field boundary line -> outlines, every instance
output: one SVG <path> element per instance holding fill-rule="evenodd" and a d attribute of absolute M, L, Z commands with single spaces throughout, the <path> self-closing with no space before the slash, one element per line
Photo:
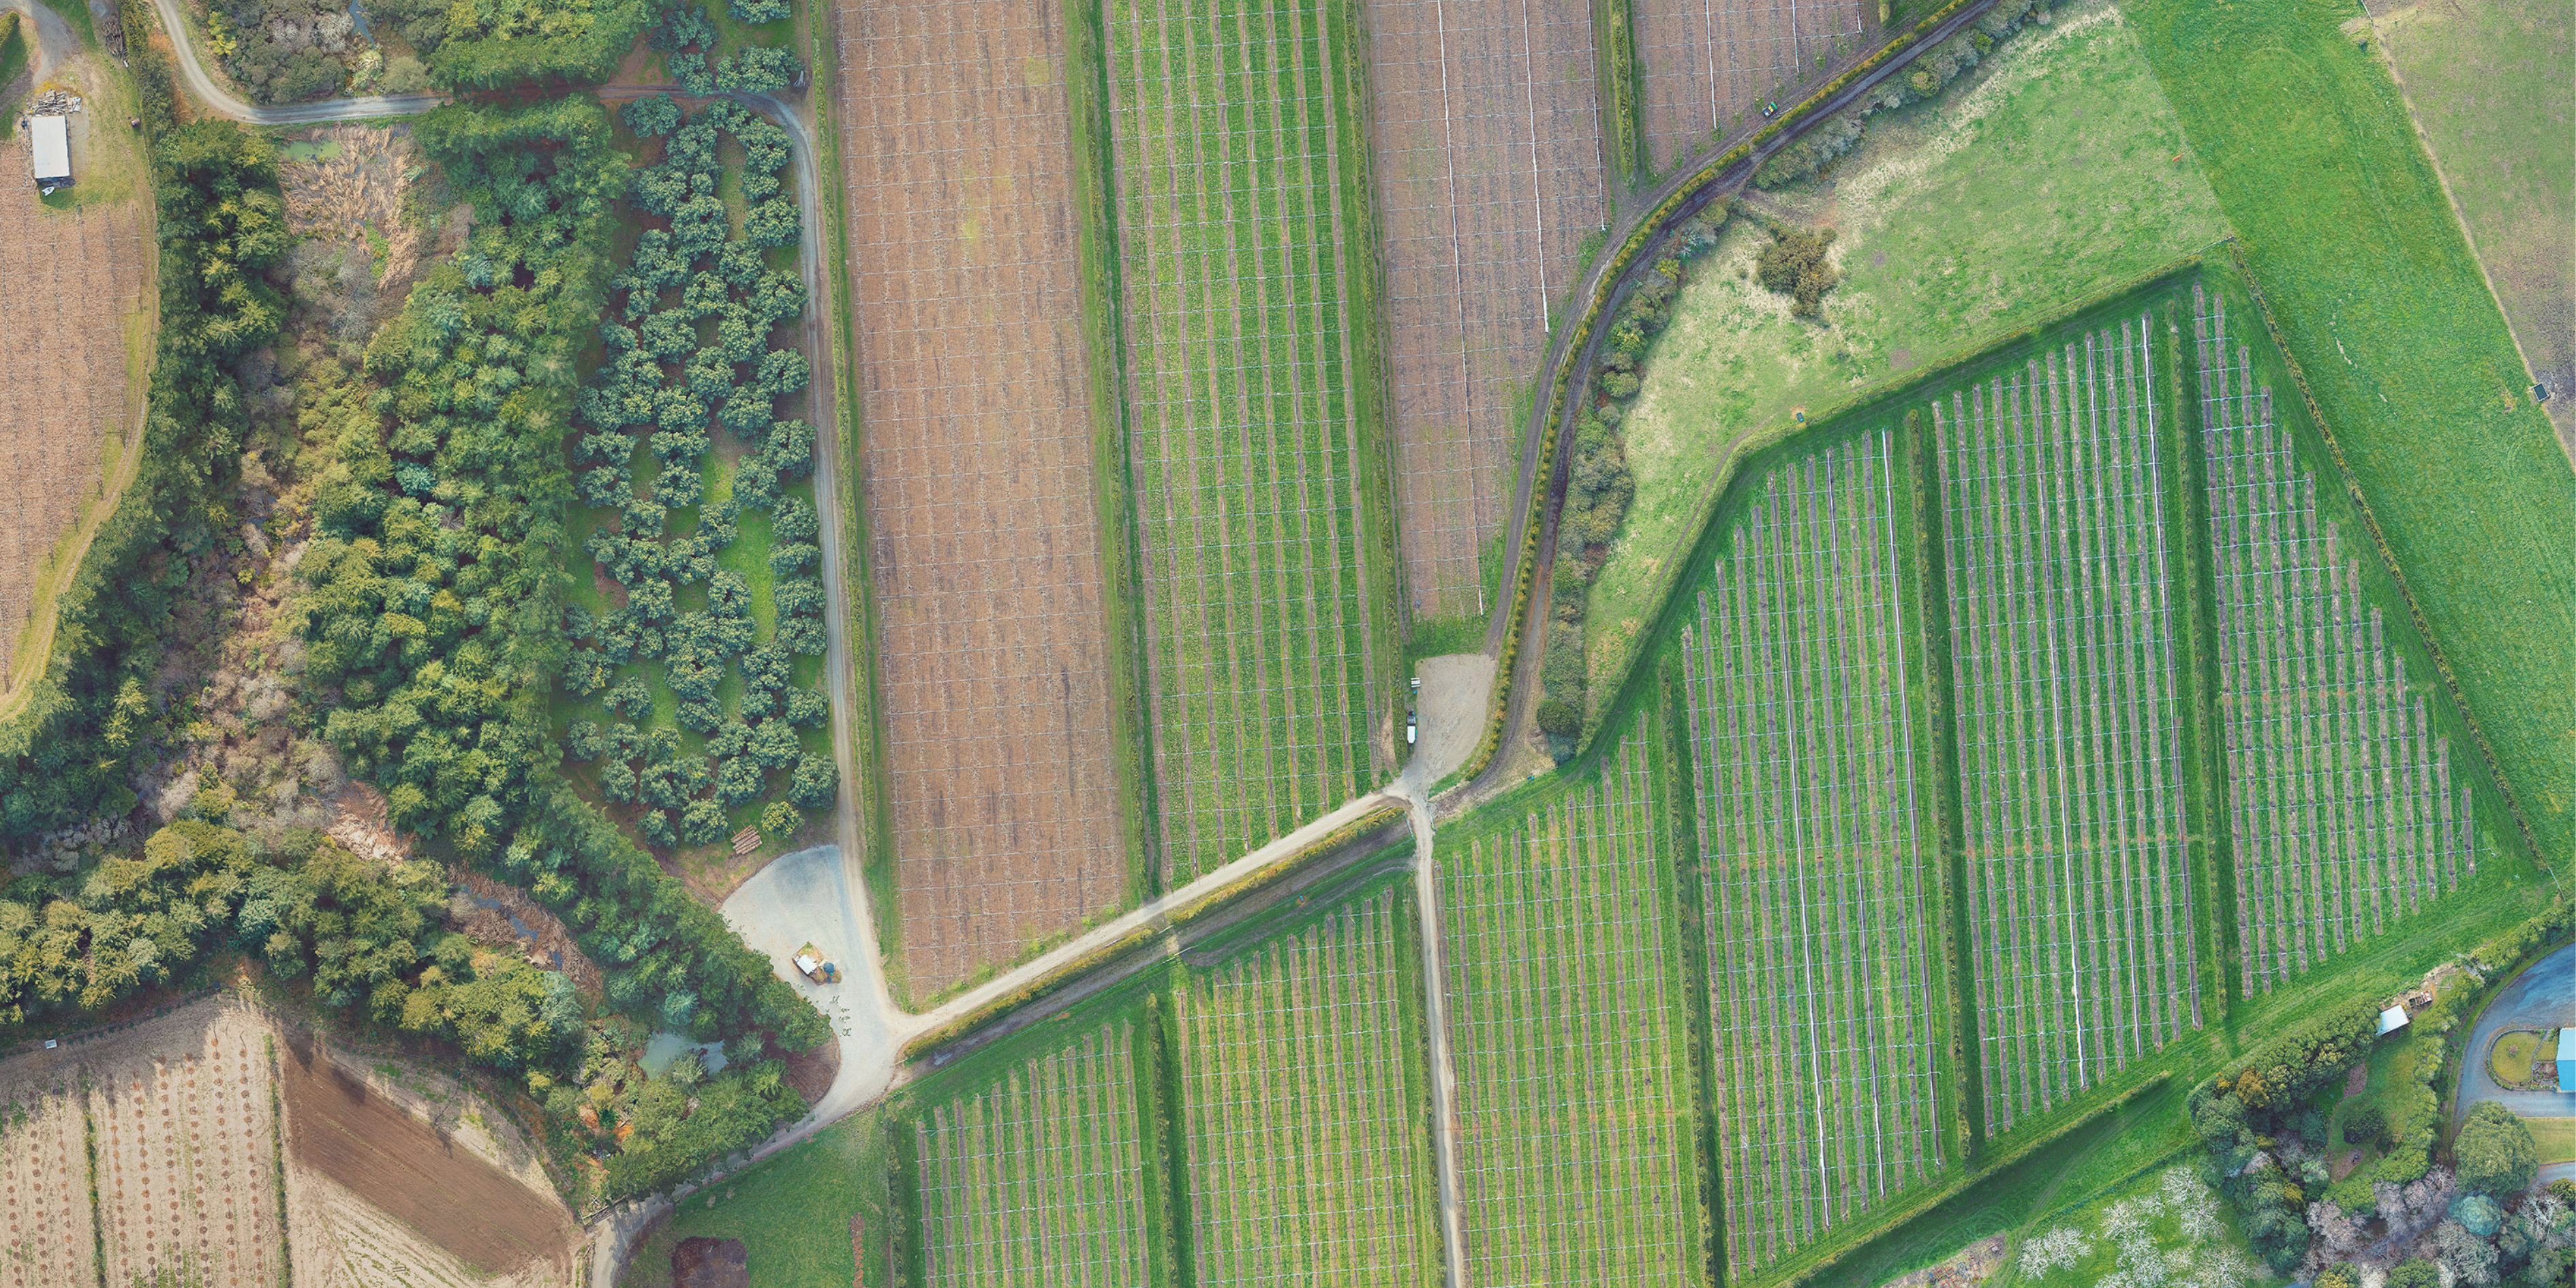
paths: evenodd
<path fill-rule="evenodd" d="M 2239 242 L 2229 238 L 2227 244 L 2237 271 L 2256 307 L 2275 350 L 2295 384 L 2349 498 L 2364 526 L 2459 712 L 2460 718 L 2478 747 L 2490 777 L 2532 856 L 2555 885 L 2561 884 L 2557 864 L 2541 844 L 2511 780 L 2505 776 L 2493 746 L 2468 701 L 2466 692 L 2405 576 L 2380 521 L 2363 492 L 2341 444 L 2323 414 L 2301 366 L 2290 351 L 2284 335 Z"/>

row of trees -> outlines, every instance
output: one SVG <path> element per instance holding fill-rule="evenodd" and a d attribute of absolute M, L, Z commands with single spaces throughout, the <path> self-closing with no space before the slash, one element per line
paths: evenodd
<path fill-rule="evenodd" d="M 1903 75 L 1888 76 L 1865 97 L 1826 120 L 1815 124 L 1756 168 L 1752 182 L 1760 188 L 1773 189 L 1803 180 L 1857 145 L 1867 132 L 1869 116 L 1933 97 L 1952 81 L 1977 65 L 1983 56 L 2028 24 L 2048 25 L 2053 19 L 2053 8 L 2064 0 L 2000 0 L 1968 29 L 1917 57 Z"/>
<path fill-rule="evenodd" d="M 600 792 L 611 803 L 641 805 L 637 828 L 655 846 L 712 844 L 727 834 L 729 811 L 770 796 L 763 830 L 792 830 L 796 807 L 827 808 L 837 795 L 837 770 L 829 757 L 803 751 L 797 730 L 822 725 L 829 711 L 820 694 L 792 683 L 795 658 L 822 654 L 826 641 L 815 506 L 781 487 L 812 470 L 813 430 L 775 415 L 775 399 L 801 391 L 809 376 L 804 354 L 773 339 L 805 306 L 799 278 L 767 267 L 759 251 L 795 242 L 797 210 L 777 176 L 791 158 L 789 138 L 779 126 L 726 100 L 709 104 L 692 119 L 666 96 L 632 102 L 623 112 L 630 129 L 645 137 L 667 136 L 663 162 L 635 173 L 634 203 L 671 224 L 641 234 L 633 262 L 610 281 L 610 319 L 599 328 L 608 358 L 578 396 L 582 500 L 617 514 L 587 539 L 595 564 L 626 591 L 626 603 L 600 614 L 569 608 L 566 633 L 576 646 L 564 671 L 566 692 L 599 699 L 612 720 L 573 722 L 564 749 L 576 761 L 601 761 Z M 770 512 L 767 588 L 776 620 L 773 640 L 760 641 L 753 586 L 718 560 L 736 542 L 745 507 Z M 717 428 L 757 446 L 736 465 L 730 496 L 708 502 L 701 467 Z M 740 236 L 733 234 L 716 146 L 729 132 L 747 157 L 739 187 L 750 204 Z M 680 727 L 706 737 L 702 749 L 689 749 L 676 731 L 649 729 L 656 699 L 648 668 L 656 662 Z M 642 493 L 633 463 L 647 452 L 660 463 Z M 704 585 L 704 607 L 682 608 L 684 591 Z M 738 669 L 742 684 L 729 705 L 721 689 Z M 696 523 L 674 532 L 674 517 L 696 508 Z"/>
<path fill-rule="evenodd" d="M 1642 367 L 1653 341 L 1667 326 L 1691 263 L 1713 246 L 1727 212 L 1722 203 L 1683 223 L 1672 235 L 1665 254 L 1630 291 L 1602 336 L 1588 403 L 1573 425 L 1567 490 L 1559 521 L 1550 606 L 1552 620 L 1542 664 L 1543 698 L 1535 716 L 1560 760 L 1570 756 L 1583 723 L 1588 679 L 1584 661 L 1584 627 L 1589 588 L 1619 531 L 1635 491 L 1620 428 L 1626 405 L 1641 388 Z"/>

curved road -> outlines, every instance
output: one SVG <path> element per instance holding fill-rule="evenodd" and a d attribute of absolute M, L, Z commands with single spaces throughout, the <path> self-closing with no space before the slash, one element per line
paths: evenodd
<path fill-rule="evenodd" d="M 1699 170 L 1683 170 L 1644 195 L 1623 202 L 1603 244 L 1606 249 L 1624 245 L 1644 218 L 1677 192 L 1696 193 L 1664 221 L 1667 228 L 1697 213 L 1719 196 L 1743 189 L 1756 167 L 1929 50 L 1963 30 L 1993 7 L 1994 0 L 1977 0 L 1805 114 L 1743 160 L 1705 179 Z M 1498 679 L 1508 706 L 1504 735 L 1490 764 L 1471 782 L 1444 794 L 1453 812 L 1503 786 L 1509 758 L 1505 751 L 1531 714 L 1531 697 L 1542 643 L 1556 508 L 1553 496 L 1541 514 L 1540 548 L 1514 673 Z M 1552 334 L 1536 378 L 1542 387 L 1550 384 L 1578 330 L 1584 302 L 1602 300 L 1601 322 L 1607 322 L 1610 306 L 1652 264 L 1653 256 L 1640 253 L 1616 281 L 1604 281 L 1616 249 L 1588 267 L 1570 298 L 1578 302 L 1569 319 Z M 1542 466 L 1549 470 L 1552 491 L 1556 459 L 1538 460 L 1552 402 L 1534 402 L 1525 428 L 1509 538 L 1502 549 L 1518 552 L 1526 545 L 1532 493 Z M 1582 335 L 1587 347 L 1564 396 L 1570 408 L 1588 385 L 1585 372 L 1607 327 L 1600 324 Z M 1511 600 L 1499 601 L 1485 640 L 1487 652 L 1497 652 L 1510 623 Z M 1755 125 L 1717 150 L 1720 156 L 1767 124 Z M 1873 48 L 1855 55 L 1855 62 L 1877 52 Z M 1571 435 L 1558 442 L 1561 456 Z"/>
<path fill-rule="evenodd" d="M 2511 1092 L 2496 1084 L 2489 1071 L 2487 1055 L 2497 1034 L 2514 1027 L 2576 1028 L 2576 943 L 2550 953 L 2500 990 L 2474 1025 L 2463 1058 L 2464 1068 L 2454 1104 L 2455 1126 L 2480 1102 L 2492 1100 L 2526 1118 L 2576 1117 L 2576 1092 Z M 2541 1169 L 2540 1181 L 2576 1176 L 2576 1163 L 2562 1163 Z"/>
<path fill-rule="evenodd" d="M 187 20 L 178 0 L 153 0 L 155 8 L 177 54 L 179 72 L 190 93 L 218 115 L 245 122 L 267 125 L 307 124 L 417 114 L 448 101 L 440 95 L 377 96 L 328 100 L 282 107 L 254 107 L 234 97 L 208 74 L 194 49 Z"/>

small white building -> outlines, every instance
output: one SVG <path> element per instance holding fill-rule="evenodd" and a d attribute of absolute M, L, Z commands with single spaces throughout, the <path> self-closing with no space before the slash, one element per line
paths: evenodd
<path fill-rule="evenodd" d="M 30 126 L 33 160 L 33 176 L 41 193 L 48 194 L 73 182 L 68 153 L 67 118 L 59 115 L 31 117 Z"/>
<path fill-rule="evenodd" d="M 2408 1025 L 2410 1021 L 2408 1013 L 2403 1006 L 2385 1008 L 2380 1015 L 2376 1034 L 2382 1036 Z"/>

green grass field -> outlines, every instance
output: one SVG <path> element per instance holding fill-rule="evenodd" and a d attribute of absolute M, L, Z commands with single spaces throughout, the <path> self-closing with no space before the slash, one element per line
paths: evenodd
<path fill-rule="evenodd" d="M 861 1113 L 836 1124 L 755 1168 L 678 1202 L 671 1216 L 635 1247 L 619 1288 L 662 1288 L 671 1283 L 671 1250 L 681 1240 L 694 1237 L 733 1239 L 746 1245 L 751 1288 L 808 1288 L 812 1285 L 853 1283 L 865 1250 L 869 1284 L 885 1284 L 885 1253 L 891 1246 L 895 1218 L 885 1183 L 888 1167 L 881 1120 L 873 1113 Z"/>
<path fill-rule="evenodd" d="M 2567 10 L 2555 0 L 2481 0 L 2463 5 L 2414 4 L 2393 12 L 2378 28 L 2408 105 L 2532 370 L 2555 391 L 2549 406 L 2563 434 L 2576 434 L 2576 149 L 2567 145 L 2568 122 L 2576 120 L 2576 47 L 2565 38 Z"/>
<path fill-rule="evenodd" d="M 1914 577 L 1913 481 L 1894 431 L 1882 429 L 1816 441 L 1806 454 L 1772 458 L 1729 499 L 1717 558 L 1685 615 L 1680 643 L 1703 868 L 1717 1144 L 1729 1276 L 1749 1276 L 1826 1231 L 1923 1182 L 1957 1159 L 1946 936 L 1925 690 Z"/>
<path fill-rule="evenodd" d="M 2558 862 L 2576 853 L 2576 685 L 2576 562 L 2576 478 L 2524 386 L 2521 365 L 2383 64 L 2342 29 L 2361 9 L 2338 0 L 2243 0 L 2221 7 L 2185 0 L 2136 0 L 2126 10 L 2277 315 L 2291 355 L 2300 365 L 2433 630 L 2532 822 L 2545 857 Z"/>
<path fill-rule="evenodd" d="M 1419 1004 L 1418 941 L 1407 887 L 1388 883 L 1293 932 L 1252 947 L 1218 966 L 1192 973 L 1176 992 L 1193 1283 L 1206 1286 L 1292 1282 L 1365 1288 L 1436 1284 L 1442 1255 L 1431 1203 L 1435 1192 Z"/>
<path fill-rule="evenodd" d="M 1369 785 L 1369 603 L 1361 565 L 1369 520 L 1355 476 L 1354 445 L 1371 436 L 1378 410 L 1364 399 L 1351 345 L 1362 320 L 1354 293 L 1370 235 L 1344 197 L 1343 169 L 1366 166 L 1365 125 L 1347 112 L 1351 29 L 1344 5 L 1255 4 L 1192 15 L 1115 0 L 1106 7 L 1109 114 L 1127 346 L 1127 405 L 1142 580 L 1153 759 L 1166 878 L 1175 886 L 1290 830 Z"/>
<path fill-rule="evenodd" d="M 1628 672 L 1728 480 L 1752 450 L 1794 431 L 1793 411 L 1815 419 L 1832 405 L 1965 354 L 1998 334 L 2130 279 L 2224 236 L 2226 224 L 2128 27 L 2100 0 L 2061 6 L 2055 28 L 2029 28 L 1935 102 L 1873 118 L 1870 138 L 1834 168 L 1831 190 L 1812 184 L 1770 196 L 1789 216 L 1833 226 L 1844 282 L 1825 300 L 1826 327 L 1791 318 L 1787 301 L 1749 280 L 1753 258 L 1770 240 L 1746 219 L 1734 220 L 1694 276 L 1648 363 L 1646 382 L 1623 426 L 1638 491 L 1623 532 L 1590 595 L 1586 650 L 1592 692 L 1612 692 Z"/>
<path fill-rule="evenodd" d="M 2535 1139 L 2539 1162 L 2543 1165 L 2576 1161 L 2576 1118 L 2556 1117 L 2526 1119 Z"/>
<path fill-rule="evenodd" d="M 910 1134 L 910 1173 L 917 1181 L 918 1245 L 910 1250 L 922 1284 L 931 1288 L 1082 1283 L 1145 1284 L 1160 1268 L 1148 1208 L 1147 1168 L 1159 1162 L 1147 1145 L 1149 1085 L 1143 1074 L 1139 1025 L 1123 1016 L 1002 1067 L 984 1081 L 927 1104 L 915 1121 L 895 1129 Z"/>
<path fill-rule="evenodd" d="M 1469 1280 L 1481 1283 L 1587 1282 L 1641 1285 L 1703 1284 L 1708 1278 L 1684 953 L 1665 813 L 1669 807 L 1658 735 L 1639 728 L 1623 735 L 1586 781 L 1556 785 L 1496 806 L 1440 837 L 1439 851 Z"/>

